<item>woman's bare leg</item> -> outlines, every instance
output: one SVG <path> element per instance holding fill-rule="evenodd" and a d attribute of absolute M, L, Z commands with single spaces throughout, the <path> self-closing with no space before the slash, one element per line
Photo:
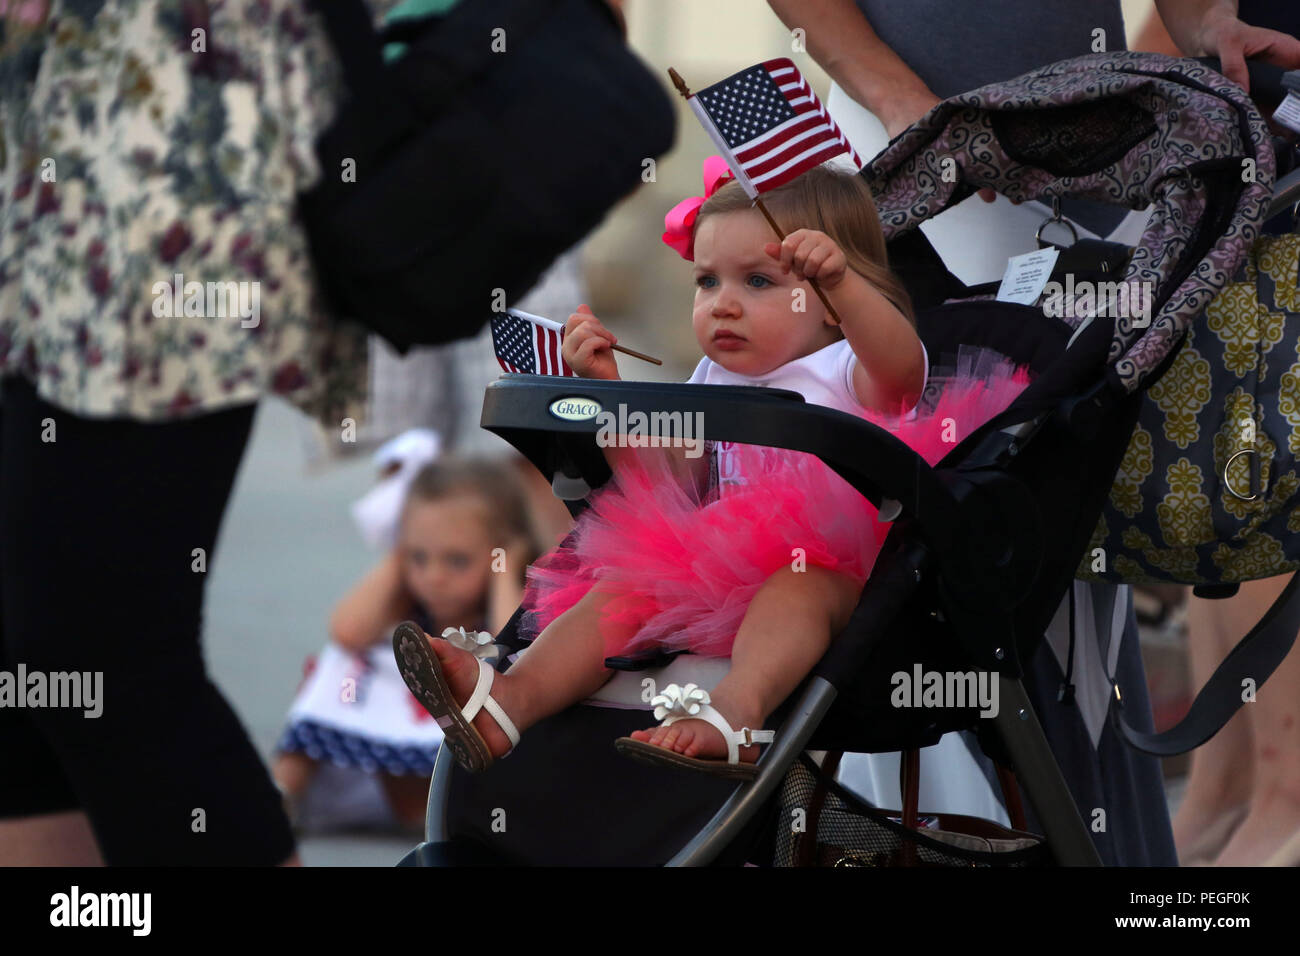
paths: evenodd
<path fill-rule="evenodd" d="M 1257 689 L 1256 702 L 1244 704 L 1242 710 L 1249 712 L 1252 737 L 1252 770 L 1249 812 L 1214 862 L 1223 866 L 1259 866 L 1300 830 L 1300 649 L 1294 647 L 1263 686 Z M 1284 588 L 1291 576 L 1287 575 L 1245 583 L 1235 600 L 1244 602 L 1234 631 L 1230 632 L 1232 640 L 1238 639 L 1258 620 Z"/>
<path fill-rule="evenodd" d="M 1188 863 L 1215 857 L 1231 835 L 1227 830 L 1243 812 L 1249 801 L 1252 783 L 1252 715 L 1249 705 L 1238 711 L 1218 734 L 1192 752 L 1187 787 L 1172 826 L 1180 862 Z M 1199 690 L 1254 621 L 1245 620 L 1255 608 L 1252 583 L 1243 584 L 1236 597 L 1219 600 L 1201 599 L 1192 594 L 1188 598 L 1188 654 L 1191 688 Z"/>
<path fill-rule="evenodd" d="M 548 625 L 525 653 L 504 673 L 496 675 L 491 694 L 522 734 L 532 724 L 590 696 L 608 680 L 612 672 L 604 667 L 605 641 L 601 628 L 616 627 L 600 620 L 602 612 L 610 597 L 595 588 Z M 463 704 L 473 692 L 480 671 L 473 655 L 443 640 L 429 638 L 430 647 L 438 657 L 454 699 Z M 491 715 L 482 710 L 472 722 L 495 758 L 509 750 L 509 740 Z M 637 626 L 624 623 L 612 637 L 617 641 L 631 637 Z"/>
<path fill-rule="evenodd" d="M 710 694 L 712 704 L 734 728 L 762 729 L 765 720 L 805 678 L 825 652 L 830 642 L 847 624 L 862 588 L 847 576 L 815 566 L 801 572 L 786 568 L 772 575 L 751 601 L 733 645 L 730 671 Z M 634 732 L 631 737 L 693 757 L 725 758 L 728 750 L 719 730 L 702 720 L 681 720 L 669 726 Z M 745 761 L 757 760 L 760 747 L 740 747 L 740 758 Z"/>

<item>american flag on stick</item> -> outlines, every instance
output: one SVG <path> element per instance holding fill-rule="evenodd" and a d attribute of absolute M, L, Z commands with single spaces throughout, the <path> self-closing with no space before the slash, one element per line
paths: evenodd
<path fill-rule="evenodd" d="M 688 102 L 751 199 L 789 181 L 805 171 L 846 151 L 859 169 L 863 164 L 790 58 L 769 60 L 737 73 L 688 97 Z"/>
<path fill-rule="evenodd" d="M 494 351 L 499 364 L 506 372 L 563 376 L 577 376 L 561 356 L 562 325 L 558 322 L 515 309 L 507 309 L 492 315 L 491 324 Z"/>

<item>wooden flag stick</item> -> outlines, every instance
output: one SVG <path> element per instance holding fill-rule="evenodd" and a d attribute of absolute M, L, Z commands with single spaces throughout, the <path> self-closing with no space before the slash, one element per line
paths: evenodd
<path fill-rule="evenodd" d="M 841 324 L 841 319 L 815 280 L 809 277 L 808 282 L 836 324 Z M 760 198 L 756 197 L 753 201 L 753 205 L 759 210 L 775 232 L 779 240 L 784 241 L 785 235 Z M 689 100 L 693 94 L 675 69 L 670 67 L 668 72 L 675 87 L 683 98 Z M 739 180 L 738 171 L 733 168 L 732 173 Z"/>
<path fill-rule="evenodd" d="M 841 324 L 841 319 L 814 278 L 808 278 L 807 281 L 815 293 L 824 305 L 830 315 L 837 325 Z M 783 242 L 785 237 L 781 229 L 760 198 L 755 198 L 753 202 L 769 223 L 779 238 Z"/>
<path fill-rule="evenodd" d="M 506 311 L 533 322 L 553 329 L 558 332 L 562 332 L 564 327 L 560 322 L 512 308 Z M 615 344 L 612 344 L 612 349 L 653 364 L 662 365 L 662 360 L 641 352 Z"/>
<path fill-rule="evenodd" d="M 654 364 L 662 366 L 662 360 L 640 352 L 614 343 L 611 347 L 614 350 L 642 360 Z"/>
<path fill-rule="evenodd" d="M 689 99 L 692 94 L 680 75 L 675 69 L 670 67 L 668 72 L 673 83 L 678 92 L 682 95 L 684 99 Z"/>

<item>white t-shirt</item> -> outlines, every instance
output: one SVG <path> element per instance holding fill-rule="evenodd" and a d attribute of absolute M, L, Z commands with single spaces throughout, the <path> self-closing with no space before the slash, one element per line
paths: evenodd
<path fill-rule="evenodd" d="M 790 389 L 802 395 L 805 401 L 860 416 L 865 409 L 857 399 L 852 380 L 857 359 L 848 340 L 841 339 L 817 351 L 789 362 L 762 376 L 750 376 L 730 371 L 704 356 L 686 384 L 739 385 Z M 724 488 L 743 480 L 733 463 L 730 442 L 718 442 L 714 448 L 718 482 Z M 924 375 L 922 393 L 928 381 L 929 358 L 922 342 Z M 915 406 L 903 418 L 910 419 L 917 415 Z"/>

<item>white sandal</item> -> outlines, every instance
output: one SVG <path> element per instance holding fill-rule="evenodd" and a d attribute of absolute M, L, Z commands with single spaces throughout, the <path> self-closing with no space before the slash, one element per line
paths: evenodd
<path fill-rule="evenodd" d="M 444 676 L 439 660 L 428 644 L 429 637 L 413 622 L 401 622 L 393 634 L 393 647 L 402 677 L 414 696 L 437 721 L 445 736 L 444 742 L 463 768 L 474 773 L 487 769 L 496 759 L 471 721 L 482 709 L 486 709 L 509 739 L 511 749 L 501 756 L 506 756 L 519 743 L 520 733 L 490 692 L 497 670 L 479 656 L 479 677 L 473 692 L 463 707 L 457 705 Z"/>
<path fill-rule="evenodd" d="M 625 737 L 616 739 L 615 747 L 622 754 L 643 761 L 682 768 L 717 776 L 750 780 L 758 775 L 756 763 L 740 762 L 738 747 L 773 743 L 776 732 L 769 730 L 752 730 L 746 726 L 737 732 L 711 704 L 708 692 L 694 684 L 688 684 L 685 688 L 671 684 L 650 702 L 655 705 L 654 716 L 664 727 L 684 719 L 698 719 L 706 721 L 719 730 L 727 744 L 728 756 L 726 760 L 689 757 L 666 748 Z"/>

